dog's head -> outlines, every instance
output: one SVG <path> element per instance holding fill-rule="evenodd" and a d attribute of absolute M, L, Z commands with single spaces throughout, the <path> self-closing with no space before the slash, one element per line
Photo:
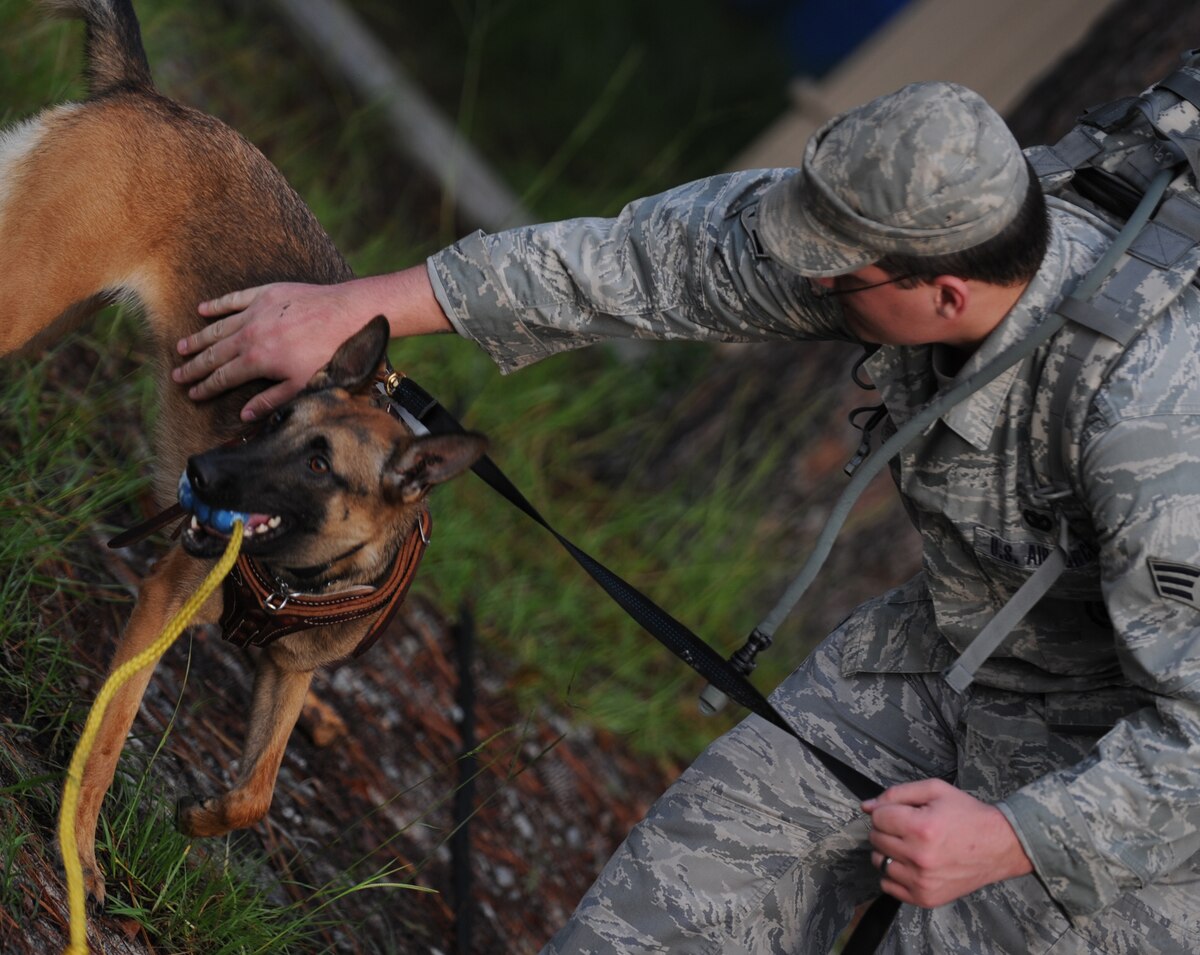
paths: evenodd
<path fill-rule="evenodd" d="M 243 550 L 284 573 L 315 584 L 332 578 L 366 583 L 389 560 L 401 540 L 414 527 L 428 489 L 465 471 L 486 451 L 486 439 L 477 434 L 414 437 L 408 428 L 377 404 L 373 380 L 386 352 L 389 324 L 379 316 L 345 342 L 300 395 L 270 416 L 253 436 L 241 444 L 214 449 L 190 458 L 181 486 L 181 498 L 194 515 L 183 535 L 183 547 L 194 556 L 211 557 L 223 551 L 234 518 L 244 521 Z"/>

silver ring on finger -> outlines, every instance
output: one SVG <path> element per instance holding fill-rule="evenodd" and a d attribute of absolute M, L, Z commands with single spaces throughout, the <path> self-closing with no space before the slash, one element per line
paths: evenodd
<path fill-rule="evenodd" d="M 881 875 L 886 878 L 888 868 L 894 860 L 891 856 L 886 856 L 882 861 L 879 868 Z"/>

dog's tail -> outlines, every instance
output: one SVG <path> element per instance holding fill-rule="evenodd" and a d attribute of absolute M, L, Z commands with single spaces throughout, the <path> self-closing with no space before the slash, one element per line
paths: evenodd
<path fill-rule="evenodd" d="M 153 89 L 153 82 L 137 18 L 130 0 L 41 0 L 43 6 L 52 14 L 59 17 L 84 20 L 86 24 L 86 60 L 84 71 L 90 96 L 95 97 L 120 89 Z"/>

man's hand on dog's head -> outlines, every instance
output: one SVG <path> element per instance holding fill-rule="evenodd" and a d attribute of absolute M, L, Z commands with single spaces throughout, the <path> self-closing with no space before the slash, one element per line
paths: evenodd
<path fill-rule="evenodd" d="M 198 311 L 206 318 L 217 318 L 200 331 L 179 341 L 178 352 L 189 359 L 172 372 L 174 382 L 188 386 L 188 395 L 195 400 L 205 400 L 256 379 L 278 382 L 253 398 L 241 409 L 242 420 L 258 419 L 292 398 L 327 360 L 347 333 L 337 288 L 288 283 L 269 285 L 234 292 L 201 304 Z"/>
<path fill-rule="evenodd" d="M 453 330 L 435 298 L 423 264 L 404 271 L 330 286 L 289 283 L 277 283 L 233 292 L 199 304 L 198 312 L 211 322 L 204 329 L 179 341 L 176 350 L 188 359 L 171 373 L 175 383 L 188 386 L 188 396 L 200 402 L 257 379 L 277 382 L 248 401 L 240 413 L 243 420 L 259 419 L 295 396 L 327 361 L 341 343 L 374 314 L 388 315 L 393 337 Z"/>

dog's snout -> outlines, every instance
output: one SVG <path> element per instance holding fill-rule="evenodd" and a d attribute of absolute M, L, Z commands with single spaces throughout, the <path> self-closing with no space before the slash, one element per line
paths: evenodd
<path fill-rule="evenodd" d="M 198 493 L 203 493 L 207 490 L 211 490 L 216 478 L 213 467 L 213 463 L 207 454 L 190 456 L 187 464 L 186 473 L 193 490 Z"/>
<path fill-rule="evenodd" d="M 233 448 L 218 447 L 189 457 L 185 469 L 186 478 L 196 498 L 210 505 L 237 509 L 241 509 L 249 489 L 250 497 L 260 496 L 264 490 L 264 482 L 256 479 L 264 472 L 263 462 L 256 457 L 249 455 L 244 445 Z"/>

